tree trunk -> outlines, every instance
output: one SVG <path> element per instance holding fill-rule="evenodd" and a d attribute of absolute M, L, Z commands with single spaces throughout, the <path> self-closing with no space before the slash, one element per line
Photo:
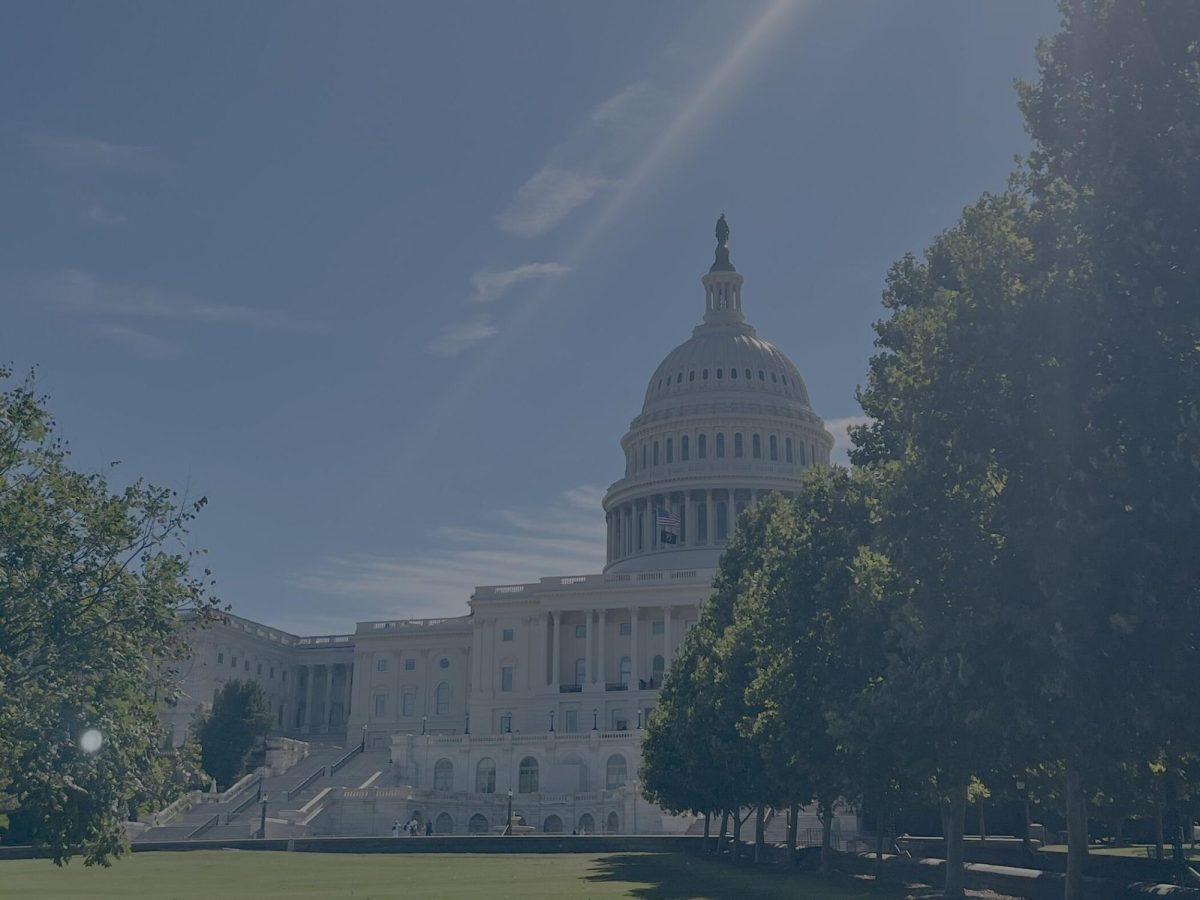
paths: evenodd
<path fill-rule="evenodd" d="M 719 836 L 717 846 L 717 855 L 719 856 L 723 853 L 728 831 L 728 824 L 729 814 L 728 810 L 722 810 L 722 815 Z"/>
<path fill-rule="evenodd" d="M 702 852 L 708 853 L 710 836 L 711 816 L 711 812 L 706 811 L 704 815 L 704 831 L 702 843 Z"/>
<path fill-rule="evenodd" d="M 733 831 L 733 843 L 732 860 L 734 864 L 738 863 L 740 858 L 742 817 L 740 815 L 740 810 L 733 810 L 733 817 L 734 826 Z"/>
<path fill-rule="evenodd" d="M 978 813 L 980 838 L 981 843 L 986 842 L 987 836 L 984 805 L 984 800 L 980 797 Z"/>
<path fill-rule="evenodd" d="M 1155 814 L 1155 858 L 1161 861 L 1164 857 L 1164 835 L 1163 812 L 1161 801 L 1156 803 Z"/>
<path fill-rule="evenodd" d="M 886 819 L 886 814 L 882 806 L 877 814 L 875 858 L 874 875 L 877 884 L 881 881 L 882 875 L 882 861 L 885 837 Z"/>
<path fill-rule="evenodd" d="M 759 804 L 756 810 L 754 864 L 760 864 L 763 860 L 763 854 L 765 843 L 765 805 Z"/>
<path fill-rule="evenodd" d="M 800 807 L 799 802 L 793 802 L 788 811 L 788 833 L 787 837 L 788 855 L 788 866 L 793 868 L 796 864 L 796 850 L 798 838 L 798 818 Z"/>
<path fill-rule="evenodd" d="M 1068 832 L 1068 850 L 1065 886 L 1065 900 L 1084 900 L 1082 881 L 1088 852 L 1088 839 L 1087 800 L 1079 771 L 1069 764 L 1066 776 L 1066 816 Z"/>
<path fill-rule="evenodd" d="M 818 815 L 822 824 L 822 845 L 821 850 L 819 872 L 826 875 L 832 871 L 833 858 L 832 835 L 832 827 L 834 815 L 834 800 L 818 800 Z"/>
<path fill-rule="evenodd" d="M 950 795 L 942 800 L 945 826 L 944 836 L 946 859 L 945 887 L 943 896 L 949 900 L 958 900 L 965 896 L 965 877 L 963 836 L 965 829 L 965 819 L 967 800 L 967 783 L 953 786 Z"/>

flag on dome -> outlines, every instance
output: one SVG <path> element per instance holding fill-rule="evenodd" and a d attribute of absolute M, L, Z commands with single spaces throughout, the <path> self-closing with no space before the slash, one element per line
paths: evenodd
<path fill-rule="evenodd" d="M 660 508 L 657 511 L 657 525 L 660 530 L 660 542 L 666 544 L 674 544 L 677 540 L 677 532 L 680 526 L 680 517 L 675 513 Z"/>

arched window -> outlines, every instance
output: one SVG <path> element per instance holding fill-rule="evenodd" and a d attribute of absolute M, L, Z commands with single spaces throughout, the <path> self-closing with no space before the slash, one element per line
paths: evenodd
<path fill-rule="evenodd" d="M 778 382 L 777 381 L 777 375 L 774 371 L 771 374 L 771 381 L 774 383 Z"/>
<path fill-rule="evenodd" d="M 606 786 L 608 790 L 614 790 L 625 785 L 627 781 L 627 764 L 625 758 L 619 754 L 613 754 L 607 759 L 606 774 Z"/>
<path fill-rule="evenodd" d="M 442 758 L 435 763 L 434 774 L 434 782 L 433 787 L 435 791 L 442 792 L 448 792 L 452 790 L 453 782 L 453 763 L 447 758 Z"/>
<path fill-rule="evenodd" d="M 709 370 L 706 368 L 702 370 L 702 380 L 707 380 L 709 376 Z"/>
<path fill-rule="evenodd" d="M 689 382 L 694 382 L 696 373 L 694 369 L 689 372 L 689 379 L 688 377 Z"/>
<path fill-rule="evenodd" d="M 575 684 L 580 687 L 584 684 L 586 676 L 586 659 L 580 658 L 575 661 Z"/>
<path fill-rule="evenodd" d="M 773 461 L 778 461 L 778 443 L 777 438 L 774 434 L 769 437 L 769 458 Z"/>
<path fill-rule="evenodd" d="M 653 444 L 653 451 L 652 455 L 653 465 L 657 466 L 659 463 L 659 444 L 657 440 Z"/>
<path fill-rule="evenodd" d="M 452 834 L 454 830 L 454 825 L 452 817 L 446 812 L 442 812 L 436 817 L 434 828 L 435 833 L 442 834 Z"/>
<path fill-rule="evenodd" d="M 794 461 L 793 456 L 793 444 L 792 439 L 789 437 L 785 439 L 785 456 L 786 462 L 791 463 Z"/>
<path fill-rule="evenodd" d="M 615 834 L 619 832 L 619 818 L 617 813 L 613 810 L 608 816 L 606 820 L 606 832 L 608 833 Z"/>
<path fill-rule="evenodd" d="M 523 794 L 539 792 L 539 769 L 537 761 L 532 757 L 526 756 L 520 762 L 519 769 L 518 792 Z"/>
<path fill-rule="evenodd" d="M 716 444 L 716 458 L 725 458 L 725 445 L 723 433 L 717 433 L 715 438 Z"/>
<path fill-rule="evenodd" d="M 561 833 L 563 830 L 563 823 L 560 817 L 552 814 L 545 819 L 543 825 L 543 832 L 548 833 Z"/>
<path fill-rule="evenodd" d="M 479 760 L 477 764 L 475 789 L 476 793 L 491 794 L 496 792 L 496 765 L 494 759 L 486 757 Z"/>
<path fill-rule="evenodd" d="M 620 683 L 628 687 L 631 680 L 632 665 L 630 657 L 622 657 L 620 664 Z"/>
<path fill-rule="evenodd" d="M 436 714 L 440 716 L 448 715 L 450 710 L 450 687 L 448 683 L 442 682 L 436 687 Z"/>
<path fill-rule="evenodd" d="M 468 833 L 473 834 L 483 834 L 488 832 L 489 826 L 488 819 L 481 814 L 476 813 L 470 817 L 468 824 Z"/>
<path fill-rule="evenodd" d="M 661 655 L 656 655 L 653 660 L 652 667 L 656 684 L 660 684 L 665 668 L 665 658 Z"/>
<path fill-rule="evenodd" d="M 726 503 L 722 501 L 718 501 L 716 505 L 716 518 L 717 540 L 726 540 L 728 533 L 728 508 Z"/>
<path fill-rule="evenodd" d="M 584 813 L 579 819 L 578 830 L 580 834 L 590 834 L 595 833 L 595 821 L 592 815 L 588 813 Z"/>
<path fill-rule="evenodd" d="M 683 379 L 683 374 L 684 373 L 681 372 L 677 373 L 676 381 L 676 384 L 681 384 Z"/>
<path fill-rule="evenodd" d="M 744 445 L 742 433 L 735 433 L 734 438 L 734 454 L 735 458 L 742 458 L 744 454 Z"/>
<path fill-rule="evenodd" d="M 680 444 L 680 457 L 681 461 L 689 461 L 689 437 L 685 435 L 681 437 Z"/>
<path fill-rule="evenodd" d="M 765 381 L 765 374 L 763 370 L 759 370 L 758 373 L 758 379 L 761 381 Z"/>
<path fill-rule="evenodd" d="M 673 438 L 667 437 L 665 445 L 665 462 L 670 465 L 673 461 Z"/>
<path fill-rule="evenodd" d="M 747 380 L 751 380 L 752 376 L 752 374 L 751 369 L 747 368 L 746 370 L 745 368 L 745 377 Z"/>
<path fill-rule="evenodd" d="M 752 455 L 754 459 L 762 459 L 762 453 L 761 436 L 757 433 L 752 435 Z"/>
<path fill-rule="evenodd" d="M 707 454 L 707 446 L 706 435 L 702 433 L 698 435 L 697 446 L 697 455 L 698 459 L 705 459 Z"/>
<path fill-rule="evenodd" d="M 731 368 L 730 373 L 732 379 L 737 379 L 738 375 L 738 370 L 735 368 Z"/>
<path fill-rule="evenodd" d="M 717 368 L 716 373 L 716 377 L 719 381 L 723 378 L 723 368 Z"/>

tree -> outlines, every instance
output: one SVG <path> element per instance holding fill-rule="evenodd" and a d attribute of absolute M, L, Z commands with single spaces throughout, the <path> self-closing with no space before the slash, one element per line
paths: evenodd
<path fill-rule="evenodd" d="M 208 573 L 191 573 L 191 554 L 182 547 L 189 523 L 206 501 L 181 504 L 174 492 L 136 482 L 114 493 L 103 476 L 73 472 L 44 398 L 35 394 L 31 378 L 12 385 L 10 372 L 0 368 L 0 380 L 10 385 L 0 396 L 0 699 L 0 794 L 9 797 L 13 834 L 50 848 L 59 864 L 80 852 L 87 863 L 105 864 L 125 846 L 121 823 L 128 803 L 152 768 L 159 739 L 155 701 L 173 692 L 172 677 L 154 662 L 185 656 L 187 650 L 178 627 L 178 613 L 190 609 L 203 621 L 217 602 L 206 594 Z"/>
<path fill-rule="evenodd" d="M 198 737 L 201 749 L 201 759 L 204 770 L 215 779 L 219 787 L 227 788 L 245 774 L 251 751 L 260 744 L 270 730 L 273 722 L 269 702 L 259 682 L 232 680 L 222 686 L 215 697 L 212 709 L 199 726 Z"/>

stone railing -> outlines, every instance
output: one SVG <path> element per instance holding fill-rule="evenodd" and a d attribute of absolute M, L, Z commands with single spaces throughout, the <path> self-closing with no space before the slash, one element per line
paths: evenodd
<path fill-rule="evenodd" d="M 501 599 L 517 594 L 532 593 L 571 592 L 583 587 L 596 587 L 616 583 L 640 583 L 666 580 L 676 582 L 700 581 L 706 585 L 710 583 L 714 574 L 713 570 L 686 569 L 637 573 L 617 573 L 543 578 L 539 582 L 526 584 L 478 586 L 471 598 L 476 600 L 492 598 Z"/>

